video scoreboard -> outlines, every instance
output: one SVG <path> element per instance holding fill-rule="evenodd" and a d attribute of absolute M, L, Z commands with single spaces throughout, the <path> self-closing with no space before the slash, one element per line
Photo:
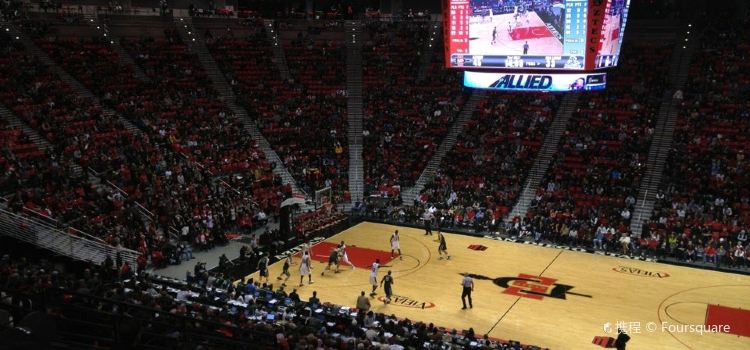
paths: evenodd
<path fill-rule="evenodd" d="M 475 70 L 570 70 L 585 71 L 617 66 L 630 0 L 444 0 L 445 61 L 448 68 Z"/>

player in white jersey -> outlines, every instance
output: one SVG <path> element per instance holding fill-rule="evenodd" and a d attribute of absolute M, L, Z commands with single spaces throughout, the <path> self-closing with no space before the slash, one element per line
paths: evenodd
<path fill-rule="evenodd" d="M 302 255 L 302 259 L 301 259 L 299 271 L 300 271 L 300 287 L 304 286 L 303 285 L 304 275 L 308 276 L 308 284 L 314 283 L 312 280 L 311 273 L 313 268 L 311 263 L 312 263 L 309 251 L 304 251 Z"/>
<path fill-rule="evenodd" d="M 378 283 L 377 277 L 378 271 L 380 267 L 380 260 L 376 258 L 375 262 L 372 263 L 371 268 L 369 279 L 372 286 L 372 290 L 370 294 L 371 297 L 377 294 L 375 289 L 377 289 L 379 284 Z"/>
<path fill-rule="evenodd" d="M 391 258 L 395 257 L 394 256 L 394 252 L 398 250 L 399 257 L 402 261 L 403 260 L 402 253 L 400 249 L 400 237 L 397 229 L 392 235 L 390 239 L 391 249 Z"/>
<path fill-rule="evenodd" d="M 356 267 L 350 261 L 346 250 L 346 246 L 344 241 L 341 241 L 341 242 L 338 248 L 340 250 L 339 255 L 340 258 L 343 263 L 351 266 L 353 271 Z"/>

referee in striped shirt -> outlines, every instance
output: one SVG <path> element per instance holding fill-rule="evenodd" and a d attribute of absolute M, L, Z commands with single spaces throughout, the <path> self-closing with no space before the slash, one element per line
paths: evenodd
<path fill-rule="evenodd" d="M 463 289 L 461 299 L 462 297 L 463 309 L 467 309 L 466 302 L 466 297 L 468 297 L 469 304 L 469 308 L 473 308 L 472 299 L 471 294 L 474 288 L 473 280 L 468 273 L 463 273 L 463 279 L 461 283 Z"/>

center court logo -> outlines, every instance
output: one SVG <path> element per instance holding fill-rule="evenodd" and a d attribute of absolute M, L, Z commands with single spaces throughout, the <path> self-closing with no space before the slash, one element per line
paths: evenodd
<path fill-rule="evenodd" d="M 434 308 L 435 304 L 431 302 L 427 301 L 423 301 L 411 298 L 406 296 L 396 295 L 392 295 L 390 304 L 395 306 L 399 306 L 411 308 L 420 308 L 424 309 L 429 308 Z M 385 296 L 380 296 L 376 299 L 381 302 L 385 302 Z"/>
<path fill-rule="evenodd" d="M 644 270 L 639 268 L 620 265 L 616 267 L 612 268 L 613 271 L 632 275 L 644 277 L 659 278 L 666 278 L 670 277 L 670 274 L 666 272 L 654 271 Z"/>
<path fill-rule="evenodd" d="M 504 289 L 502 293 L 531 299 L 540 300 L 544 299 L 545 297 L 565 300 L 568 295 L 573 295 L 590 298 L 593 296 L 569 291 L 576 287 L 568 285 L 557 283 L 557 279 L 520 273 L 517 277 L 501 277 L 493 279 L 482 275 L 470 274 L 469 276 L 478 280 L 492 280 L 494 284 Z"/>

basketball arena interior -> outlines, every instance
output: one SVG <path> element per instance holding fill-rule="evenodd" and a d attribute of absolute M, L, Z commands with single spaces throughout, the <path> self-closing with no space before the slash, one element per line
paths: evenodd
<path fill-rule="evenodd" d="M 419 349 L 594 350 L 602 348 L 658 350 L 750 349 L 750 41 L 750 2 L 740 0 L 263 0 L 0 0 L 0 349 L 163 349 L 186 350 L 281 349 Z"/>

